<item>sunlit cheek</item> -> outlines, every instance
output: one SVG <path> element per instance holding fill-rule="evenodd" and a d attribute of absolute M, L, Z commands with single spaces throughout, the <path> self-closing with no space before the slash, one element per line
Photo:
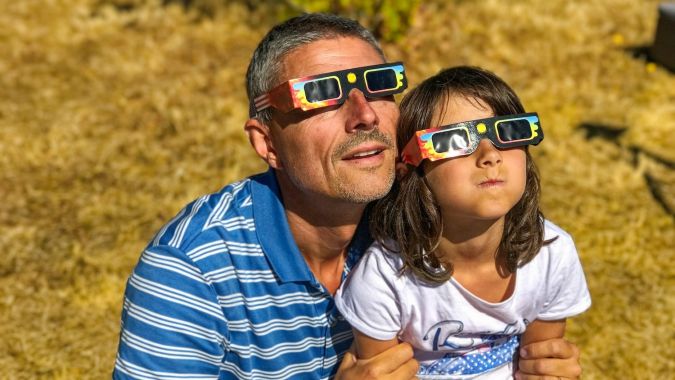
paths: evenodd
<path fill-rule="evenodd" d="M 501 151 L 505 161 L 509 163 L 509 167 L 515 172 L 520 173 L 525 173 L 526 165 L 526 156 L 525 151 L 521 148 L 517 148 Z"/>
<path fill-rule="evenodd" d="M 462 174 L 452 170 L 442 170 L 444 167 L 438 167 L 432 175 L 428 176 L 427 183 L 436 200 L 440 206 L 446 206 L 453 205 L 461 196 L 472 189 L 463 188 L 462 184 L 469 183 L 462 179 Z"/>
<path fill-rule="evenodd" d="M 378 116 L 379 122 L 379 126 L 383 132 L 390 133 L 393 137 L 396 129 L 396 125 L 398 121 L 399 116 L 399 112 L 398 107 L 394 102 L 384 101 L 380 101 L 378 102 L 372 102 L 373 108 Z"/>
<path fill-rule="evenodd" d="M 286 171 L 298 181 L 303 182 L 315 182 L 326 169 L 325 158 L 320 154 L 321 148 L 320 142 L 323 141 L 316 136 L 305 135 L 301 135 L 285 136 L 288 137 L 283 145 L 279 147 L 279 154 L 283 159 L 283 163 Z"/>
<path fill-rule="evenodd" d="M 511 167 L 512 173 L 512 179 L 517 181 L 517 188 L 521 195 L 525 190 L 527 177 L 526 170 L 526 159 L 524 151 L 518 151 L 519 154 L 515 155 L 512 159 L 512 163 Z"/>

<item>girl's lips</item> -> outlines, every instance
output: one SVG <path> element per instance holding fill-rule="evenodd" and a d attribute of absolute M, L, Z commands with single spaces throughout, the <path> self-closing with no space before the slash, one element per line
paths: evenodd
<path fill-rule="evenodd" d="M 501 186 L 504 182 L 503 180 L 495 179 L 489 179 L 479 183 L 478 187 L 494 187 Z"/>

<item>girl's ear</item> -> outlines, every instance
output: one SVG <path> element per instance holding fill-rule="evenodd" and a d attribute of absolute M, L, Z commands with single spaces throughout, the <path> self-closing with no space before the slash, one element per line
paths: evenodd
<path fill-rule="evenodd" d="M 270 166 L 275 169 L 282 169 L 281 161 L 279 159 L 270 134 L 270 127 L 266 124 L 260 121 L 259 119 L 251 118 L 246 121 L 244 128 L 248 136 L 251 145 L 259 156 Z"/>
<path fill-rule="evenodd" d="M 395 171 L 396 169 L 396 176 L 397 180 L 400 180 L 407 175 L 411 168 L 409 165 L 399 161 L 400 162 L 396 162 Z"/>

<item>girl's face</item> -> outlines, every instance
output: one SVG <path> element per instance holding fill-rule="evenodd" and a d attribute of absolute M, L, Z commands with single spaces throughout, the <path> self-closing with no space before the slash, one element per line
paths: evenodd
<path fill-rule="evenodd" d="M 440 160 L 432 162 L 425 160 L 424 165 L 425 176 L 428 184 L 435 197 L 444 218 L 450 220 L 464 220 L 468 219 L 487 220 L 495 220 L 503 217 L 520 199 L 524 193 L 526 180 L 526 155 L 523 147 L 501 150 L 497 148 L 487 139 L 483 139 L 476 150 L 468 156 Z M 434 118 L 438 126 L 495 116 L 489 106 L 479 99 L 460 96 L 452 96 L 448 98 L 444 116 L 438 111 Z"/>

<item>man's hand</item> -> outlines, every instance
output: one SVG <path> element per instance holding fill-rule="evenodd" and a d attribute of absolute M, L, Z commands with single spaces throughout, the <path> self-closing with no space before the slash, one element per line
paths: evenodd
<path fill-rule="evenodd" d="M 519 370 L 516 374 L 516 379 L 521 380 L 547 380 L 578 379 L 581 374 L 580 357 L 580 351 L 573 343 L 561 338 L 556 338 L 532 343 L 520 348 Z"/>
<path fill-rule="evenodd" d="M 418 362 L 413 357 L 413 349 L 408 343 L 402 343 L 388 349 L 369 359 L 358 360 L 352 352 L 347 352 L 344 356 L 336 374 L 335 380 L 374 380 L 378 379 L 405 380 L 414 379 L 419 366 Z"/>

